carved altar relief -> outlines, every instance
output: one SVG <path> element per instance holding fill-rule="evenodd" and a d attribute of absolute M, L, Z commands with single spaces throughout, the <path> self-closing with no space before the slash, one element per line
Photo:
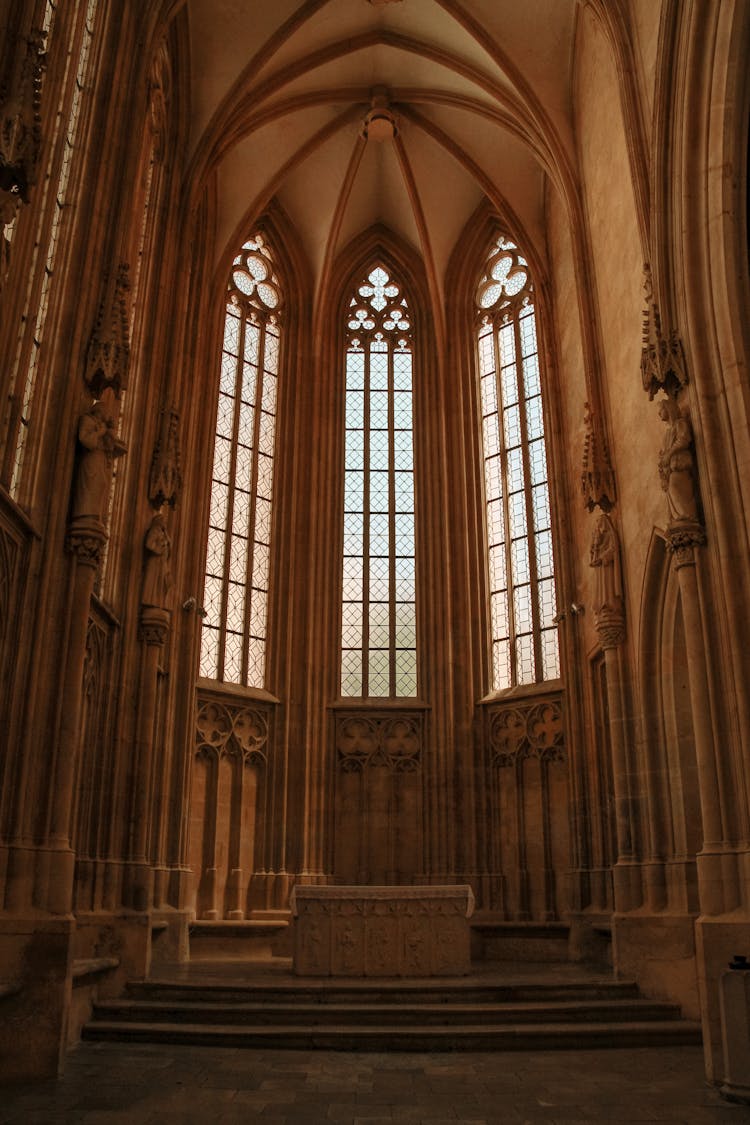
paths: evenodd
<path fill-rule="evenodd" d="M 295 919 L 294 970 L 298 975 L 363 977 L 419 977 L 439 975 L 463 975 L 470 971 L 470 933 L 468 920 L 473 912 L 474 898 L 470 886 L 407 887 L 298 886 L 293 889 L 290 904 Z"/>

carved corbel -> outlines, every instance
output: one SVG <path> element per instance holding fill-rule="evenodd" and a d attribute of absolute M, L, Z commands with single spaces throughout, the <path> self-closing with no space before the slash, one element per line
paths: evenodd
<path fill-rule="evenodd" d="M 169 611 L 158 607 L 144 605 L 141 609 L 139 636 L 142 642 L 147 646 L 164 647 L 168 639 L 170 626 L 170 616 Z"/>
<path fill-rule="evenodd" d="M 36 181 L 41 147 L 41 118 L 40 111 L 43 74 L 46 66 L 46 56 L 44 49 L 46 33 L 35 28 L 26 40 L 26 50 L 20 62 L 20 69 L 7 89 L 0 96 L 0 193 L 17 197 L 23 204 L 29 201 L 29 190 Z"/>
<path fill-rule="evenodd" d="M 149 502 L 156 511 L 165 505 L 174 508 L 179 497 L 182 483 L 179 431 L 179 415 L 175 408 L 162 412 L 160 433 L 154 449 L 149 480 Z"/>
<path fill-rule="evenodd" d="M 643 317 L 643 340 L 641 358 L 641 370 L 643 386 L 651 400 L 661 390 L 674 399 L 682 387 L 687 385 L 688 380 L 682 343 L 676 331 L 665 334 L 662 328 L 660 312 L 653 295 L 653 285 L 650 267 L 647 263 L 644 267 L 644 281 L 645 305 Z"/>
<path fill-rule="evenodd" d="M 121 262 L 113 285 L 108 279 L 106 283 L 105 292 L 87 350 L 84 378 L 84 382 L 94 398 L 100 398 L 107 387 L 111 388 L 118 398 L 127 385 L 130 350 L 128 313 L 126 296 L 129 286 L 127 264 Z"/>
<path fill-rule="evenodd" d="M 590 549 L 589 565 L 596 570 L 596 584 L 594 596 L 594 617 L 595 627 L 604 649 L 617 647 L 625 641 L 625 616 L 619 540 L 614 524 L 606 513 L 601 513 L 594 528 Z"/>
<path fill-rule="evenodd" d="M 590 513 L 598 506 L 606 513 L 613 508 L 616 498 L 615 479 L 607 446 L 597 427 L 589 404 L 585 403 L 584 425 L 586 430 L 584 443 L 583 464 L 581 480 L 584 505 Z"/>

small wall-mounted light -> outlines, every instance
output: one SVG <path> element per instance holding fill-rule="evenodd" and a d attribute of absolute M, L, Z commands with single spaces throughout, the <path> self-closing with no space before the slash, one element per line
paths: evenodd
<path fill-rule="evenodd" d="M 198 617 L 204 618 L 207 616 L 207 612 L 204 607 L 198 605 L 197 599 L 192 596 L 182 603 L 182 611 L 189 612 L 195 611 Z"/>

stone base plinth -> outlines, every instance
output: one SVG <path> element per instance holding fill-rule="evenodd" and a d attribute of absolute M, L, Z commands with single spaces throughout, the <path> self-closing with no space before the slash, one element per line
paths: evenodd
<path fill-rule="evenodd" d="M 293 889 L 290 903 L 294 919 L 293 969 L 296 974 L 309 976 L 382 977 L 412 977 L 464 975 L 470 971 L 470 929 L 468 920 L 473 911 L 474 899 L 470 886 L 417 887 L 413 886 L 298 886 Z"/>

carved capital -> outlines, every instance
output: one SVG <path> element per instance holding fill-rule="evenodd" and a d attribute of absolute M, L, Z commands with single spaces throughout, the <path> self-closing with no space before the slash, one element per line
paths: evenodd
<path fill-rule="evenodd" d="M 148 646 L 164 647 L 168 639 L 170 630 L 170 611 L 156 607 L 144 606 L 141 610 L 139 634 L 141 641 Z"/>
<path fill-rule="evenodd" d="M 673 398 L 688 381 L 683 346 L 676 331 L 664 332 L 658 305 L 653 296 L 653 285 L 650 267 L 647 263 L 644 267 L 644 282 L 645 304 L 643 318 L 641 369 L 643 386 L 651 400 L 661 389 Z"/>
<path fill-rule="evenodd" d="M 103 553 L 108 537 L 105 527 L 102 522 L 94 517 L 82 516 L 71 520 L 68 529 L 66 540 L 66 548 L 69 553 L 74 555 L 79 565 L 88 566 L 95 570 L 99 568 L 103 557 Z"/>
<path fill-rule="evenodd" d="M 122 262 L 113 282 L 108 276 L 105 282 L 105 291 L 88 345 L 84 375 L 84 382 L 94 398 L 101 398 L 105 388 L 112 388 L 117 398 L 127 386 L 130 347 L 129 338 L 129 325 L 126 294 L 129 288 L 127 263 Z"/>

